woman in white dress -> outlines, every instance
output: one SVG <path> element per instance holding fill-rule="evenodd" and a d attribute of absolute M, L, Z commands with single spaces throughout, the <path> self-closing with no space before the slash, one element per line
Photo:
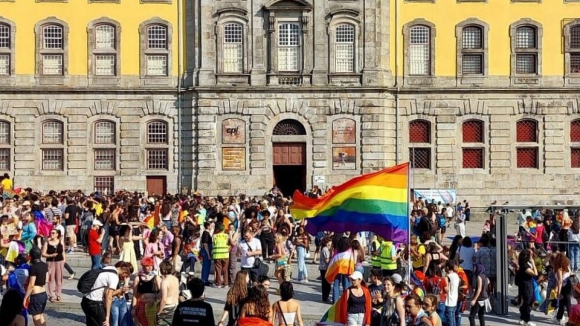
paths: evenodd
<path fill-rule="evenodd" d="M 120 228 L 120 232 L 122 235 L 119 240 L 120 242 L 120 246 L 122 249 L 119 257 L 119 261 L 129 262 L 133 267 L 134 272 L 137 273 L 139 270 L 135 248 L 133 241 L 136 240 L 141 240 L 141 237 L 134 237 L 133 234 L 132 229 L 135 223 L 131 223 L 127 224 L 123 223 Z"/>

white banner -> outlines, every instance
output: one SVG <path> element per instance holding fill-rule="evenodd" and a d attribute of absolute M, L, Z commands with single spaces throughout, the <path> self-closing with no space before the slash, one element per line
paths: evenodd
<path fill-rule="evenodd" d="M 433 202 L 437 203 L 440 202 L 444 204 L 450 203 L 451 205 L 456 203 L 456 189 L 412 189 L 415 201 L 420 197 L 429 202 Z"/>

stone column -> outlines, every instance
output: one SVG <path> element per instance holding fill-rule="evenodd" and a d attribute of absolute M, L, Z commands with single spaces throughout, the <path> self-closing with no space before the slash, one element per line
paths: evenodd
<path fill-rule="evenodd" d="M 388 22 L 389 17 L 384 15 L 389 13 L 388 1 L 385 5 L 381 0 L 365 0 L 363 3 L 363 13 L 364 25 L 363 23 L 364 58 L 363 79 L 362 83 L 364 86 L 377 85 L 382 85 L 384 82 L 384 72 L 385 68 L 379 65 L 384 61 L 384 56 L 388 56 L 388 48 L 382 48 L 383 44 L 389 44 L 388 33 L 388 25 L 383 27 L 383 21 Z M 382 6 L 386 6 L 384 11 Z"/>
<path fill-rule="evenodd" d="M 565 174 L 569 170 L 567 166 L 565 166 L 565 156 L 570 154 L 564 145 L 564 134 L 565 120 L 566 116 L 563 114 L 553 114 L 544 116 L 544 150 L 545 152 L 543 156 L 545 160 L 544 166 L 546 174 Z"/>
<path fill-rule="evenodd" d="M 216 187 L 211 185 L 216 175 L 217 161 L 217 151 L 222 149 L 217 149 L 216 134 L 217 127 L 216 120 L 218 112 L 218 108 L 211 100 L 206 99 L 198 101 L 198 110 L 196 118 L 198 134 L 197 143 L 197 152 L 198 180 L 197 189 L 215 189 Z"/>
<path fill-rule="evenodd" d="M 200 0 L 198 9 L 200 13 L 199 17 L 201 17 L 197 26 L 200 37 L 199 52 L 201 56 L 201 67 L 199 71 L 198 81 L 198 85 L 203 86 L 212 86 L 216 84 L 216 63 L 217 57 L 215 35 L 216 28 L 213 17 L 214 4 L 214 0 Z"/>
<path fill-rule="evenodd" d="M 266 61 L 267 41 L 266 37 L 270 35 L 264 29 L 264 19 L 267 19 L 268 13 L 263 11 L 263 3 L 260 1 L 251 1 L 250 16 L 250 29 L 251 33 L 249 37 L 250 41 L 249 47 L 251 48 L 251 56 L 250 83 L 253 86 L 266 86 Z"/>
<path fill-rule="evenodd" d="M 314 1 L 313 6 L 311 28 L 310 32 L 313 37 L 313 42 L 314 46 L 313 51 L 313 59 L 312 82 L 313 85 L 326 85 L 328 82 L 328 44 L 327 46 L 328 36 L 326 26 L 326 18 L 325 16 L 327 11 L 328 1 Z"/>

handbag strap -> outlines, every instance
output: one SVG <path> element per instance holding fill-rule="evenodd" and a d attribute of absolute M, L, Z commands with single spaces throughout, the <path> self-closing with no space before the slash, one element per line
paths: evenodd
<path fill-rule="evenodd" d="M 284 322 L 285 326 L 289 326 L 288 325 L 285 318 L 284 314 L 281 308 L 280 302 L 278 301 L 277 303 L 280 315 L 281 315 Z"/>

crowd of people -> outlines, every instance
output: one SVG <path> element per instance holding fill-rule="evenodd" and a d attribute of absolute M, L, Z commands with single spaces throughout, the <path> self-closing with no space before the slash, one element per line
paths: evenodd
<path fill-rule="evenodd" d="M 485 224 L 481 237 L 476 241 L 465 234 L 465 226 L 470 220 L 470 207 L 466 201 L 457 205 L 432 203 L 419 198 L 410 202 L 411 244 L 394 243 L 369 232 L 306 232 L 307 220 L 295 221 L 290 213 L 291 199 L 282 197 L 275 189 L 265 196 L 207 197 L 197 191 L 193 196 L 177 195 L 156 196 L 124 191 L 106 195 L 97 193 L 85 194 L 81 191 L 50 191 L 46 195 L 24 188 L 20 193 L 3 197 L 1 202 L 0 249 L 2 283 L 6 283 L 0 315 L 10 317 L 0 319 L 0 326 L 25 326 L 29 314 L 36 326 L 46 326 L 44 314 L 47 304 L 62 301 L 64 270 L 68 271 L 70 279 L 78 279 L 77 289 L 82 295 L 81 305 L 88 326 L 225 325 L 250 325 L 303 326 L 300 305 L 294 294 L 293 284 L 321 280 L 320 301 L 333 305 L 323 319 L 348 326 L 461 325 L 463 313 L 468 312 L 469 325 L 485 325 L 485 315 L 492 310 L 490 299 L 495 292 L 497 261 L 493 231 L 495 224 L 494 213 Z M 546 283 L 560 300 L 556 320 L 562 323 L 565 309 L 572 321 L 574 309 L 570 306 L 575 287 L 568 256 L 577 257 L 575 249 L 535 247 L 535 235 L 542 226 L 521 223 L 519 235 L 523 242 L 510 248 L 514 274 L 520 293 L 515 303 L 520 306 L 522 325 L 532 326 L 529 309 L 538 299 L 528 285 Z M 223 288 L 225 301 L 221 318 L 215 318 L 213 308 L 205 299 L 205 287 Z M 78 277 L 67 263 L 67 256 L 84 252 L 91 257 L 91 270 Z M 321 274 L 314 276 L 308 274 L 308 262 L 316 263 Z M 456 235 L 448 247 L 445 235 L 453 224 Z M 279 285 L 270 292 L 281 299 L 271 303 L 269 294 L 270 281 Z M 579 225 L 576 219 L 569 227 L 572 240 Z M 541 251 L 546 253 L 542 267 L 537 266 Z M 546 270 L 545 265 L 554 267 L 543 276 L 537 271 Z M 322 196 L 321 190 L 311 196 Z"/>

